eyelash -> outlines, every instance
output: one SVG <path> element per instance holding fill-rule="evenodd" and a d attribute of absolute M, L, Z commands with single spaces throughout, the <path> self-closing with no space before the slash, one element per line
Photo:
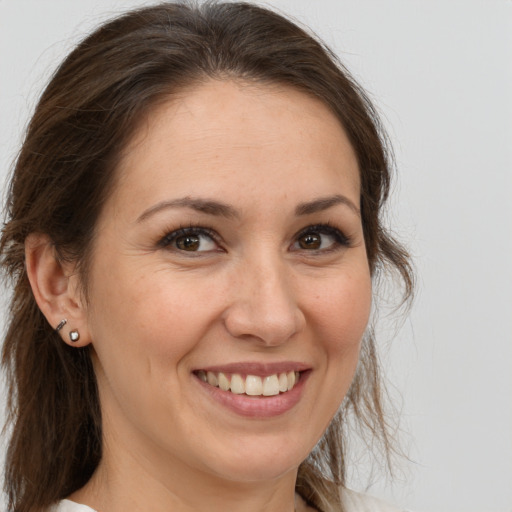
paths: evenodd
<path fill-rule="evenodd" d="M 331 247 L 320 249 L 295 249 L 293 250 L 307 252 L 315 254 L 324 253 L 338 250 L 343 247 L 351 247 L 351 239 L 347 236 L 339 229 L 327 223 L 308 226 L 296 234 L 292 245 L 296 244 L 300 238 L 308 234 L 316 234 L 332 236 L 335 242 Z M 175 230 L 169 231 L 166 235 L 159 240 L 158 245 L 161 248 L 169 248 L 179 237 L 188 235 L 205 236 L 209 238 L 217 245 L 221 245 L 222 240 L 213 228 L 202 225 L 191 225 L 187 226 L 183 226 Z M 187 252 L 174 247 L 173 249 L 179 252 Z M 190 251 L 191 253 L 198 252 L 207 252 L 205 251 Z"/>
<path fill-rule="evenodd" d="M 204 225 L 199 226 L 193 225 L 188 226 L 183 226 L 175 230 L 171 230 L 158 242 L 158 246 L 162 248 L 167 248 L 181 236 L 193 235 L 200 236 L 205 236 L 209 238 L 214 241 L 218 246 L 222 241 L 215 231 L 215 230 Z"/>
<path fill-rule="evenodd" d="M 319 234 L 332 236 L 335 242 L 332 246 L 327 248 L 314 250 L 309 250 L 303 249 L 304 251 L 314 253 L 322 253 L 335 251 L 341 248 L 346 248 L 351 246 L 351 239 L 347 236 L 339 229 L 328 223 L 319 224 L 308 226 L 298 233 L 295 238 L 295 244 L 302 237 L 308 234 Z"/>

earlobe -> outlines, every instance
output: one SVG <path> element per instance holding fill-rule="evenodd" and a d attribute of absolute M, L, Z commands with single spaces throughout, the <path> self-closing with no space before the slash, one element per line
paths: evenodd
<path fill-rule="evenodd" d="M 25 241 L 25 259 L 27 275 L 37 304 L 49 323 L 59 334 L 65 342 L 74 346 L 84 346 L 90 343 L 87 327 L 86 314 L 79 292 L 78 277 L 73 271 L 73 266 L 67 263 L 63 263 L 58 257 L 53 243 L 47 235 L 32 232 Z"/>

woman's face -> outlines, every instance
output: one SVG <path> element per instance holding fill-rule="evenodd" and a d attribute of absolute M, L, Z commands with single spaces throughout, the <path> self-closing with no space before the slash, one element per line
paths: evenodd
<path fill-rule="evenodd" d="M 105 437 L 105 457 L 128 451 L 132 459 L 156 472 L 169 467 L 245 482 L 277 478 L 296 469 L 322 435 L 352 382 L 370 309 L 371 284 L 359 209 L 360 183 L 355 155 L 339 122 L 321 102 L 295 90 L 284 87 L 212 81 L 188 91 L 159 107 L 145 120 L 124 153 L 118 169 L 118 182 L 100 217 L 93 252 L 86 314 L 100 393 Z"/>

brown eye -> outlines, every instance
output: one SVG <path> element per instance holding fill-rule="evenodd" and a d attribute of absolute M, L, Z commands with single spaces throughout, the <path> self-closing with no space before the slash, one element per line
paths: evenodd
<path fill-rule="evenodd" d="M 317 250 L 321 247 L 322 243 L 322 238 L 319 234 L 315 233 L 308 233 L 301 236 L 298 240 L 298 244 L 301 249 L 310 250 Z"/>
<path fill-rule="evenodd" d="M 162 238 L 159 242 L 160 247 L 181 252 L 196 252 L 200 253 L 205 252 L 213 252 L 220 249 L 215 240 L 215 235 L 209 230 L 199 227 L 198 228 L 192 227 L 190 228 L 183 228 L 169 233 Z"/>
<path fill-rule="evenodd" d="M 338 229 L 329 225 L 315 225 L 308 227 L 299 233 L 294 243 L 291 248 L 294 250 L 309 251 L 313 253 L 319 253 L 337 249 L 338 248 L 351 246 L 348 238 Z"/>
<path fill-rule="evenodd" d="M 176 238 L 175 244 L 178 249 L 186 251 L 197 251 L 200 246 L 200 240 L 199 236 L 195 235 L 184 235 Z"/>

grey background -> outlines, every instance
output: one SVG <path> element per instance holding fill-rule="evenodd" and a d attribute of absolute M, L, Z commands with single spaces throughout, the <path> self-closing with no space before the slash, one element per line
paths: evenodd
<path fill-rule="evenodd" d="M 417 299 L 413 311 L 397 333 L 396 325 L 385 320 L 380 325 L 380 340 L 394 399 L 402 413 L 402 439 L 411 460 L 401 462 L 396 481 L 388 483 L 376 473 L 369 491 L 416 511 L 463 512 L 512 512 L 512 137 L 512 2 L 508 0 L 375 0 L 277 0 L 268 2 L 312 27 L 339 55 L 377 103 L 394 142 L 399 171 L 389 220 L 398 236 L 411 247 L 419 275 Z M 2 183 L 21 141 L 23 128 L 50 73 L 74 43 L 96 25 L 124 8 L 150 3 L 133 0 L 0 0 L 0 170 Z M 362 490 L 366 487 L 369 468 L 365 466 L 351 474 L 351 486 Z"/>

